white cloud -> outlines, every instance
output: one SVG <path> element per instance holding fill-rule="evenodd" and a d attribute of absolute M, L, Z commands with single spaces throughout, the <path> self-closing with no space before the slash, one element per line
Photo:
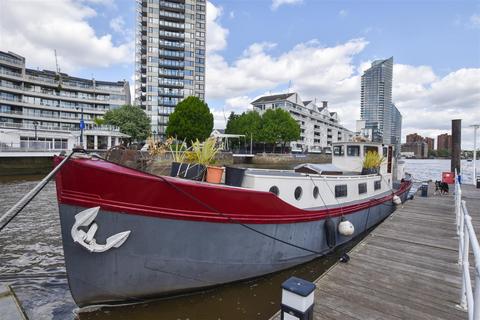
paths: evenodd
<path fill-rule="evenodd" d="M 229 31 L 225 28 L 220 25 L 220 17 L 223 12 L 223 8 L 214 6 L 211 2 L 207 2 L 207 20 L 206 25 L 207 29 L 206 40 L 207 41 L 206 48 L 207 52 L 218 51 L 224 49 L 227 45 L 227 39 Z"/>
<path fill-rule="evenodd" d="M 471 26 L 476 27 L 480 27 L 480 14 L 476 13 L 474 14 L 472 14 L 469 19 Z"/>
<path fill-rule="evenodd" d="M 125 22 L 122 16 L 118 16 L 110 20 L 109 25 L 112 30 L 118 33 L 123 34 L 125 31 Z"/>
<path fill-rule="evenodd" d="M 285 5 L 292 5 L 299 4 L 303 3 L 303 0 L 273 0 L 271 5 L 271 9 L 274 10 L 278 9 L 280 6 Z"/>
<path fill-rule="evenodd" d="M 366 39 L 354 39 L 334 46 L 324 46 L 317 40 L 301 43 L 278 55 L 272 54 L 271 49 L 276 45 L 270 42 L 254 43 L 245 49 L 242 55 L 230 63 L 218 52 L 211 50 L 207 56 L 207 74 L 206 81 L 207 99 L 224 100 L 224 105 L 214 110 L 215 125 L 220 128 L 225 126 L 223 109 L 227 117 L 232 110 L 238 113 L 246 110 L 259 92 L 268 92 L 279 87 L 286 87 L 290 80 L 292 84 L 290 91 L 297 91 L 303 99 L 328 100 L 330 109 L 339 113 L 340 119 L 347 128 L 355 129 L 355 120 L 360 118 L 360 80 L 362 72 L 369 68 L 371 61 L 354 63 L 354 59 L 369 44 Z M 429 65 L 415 66 L 395 63 L 393 73 L 393 100 L 403 115 L 403 126 L 402 137 L 413 132 L 434 137 L 438 134 L 450 131 L 451 119 L 458 118 L 464 119 L 464 128 L 480 118 L 480 68 L 466 68 L 457 70 L 440 78 Z M 210 25 L 215 25 L 216 35 L 210 34 L 212 38 L 221 43 L 222 50 L 226 47 L 228 31 L 221 26 L 219 20 L 220 14 L 216 14 Z M 464 147 L 471 145 L 471 138 L 464 134 Z M 207 34 L 213 32 L 208 28 Z"/>
<path fill-rule="evenodd" d="M 234 19 L 235 17 L 235 12 L 234 11 L 230 11 L 229 13 L 229 17 L 230 19 Z"/>
<path fill-rule="evenodd" d="M 53 51 L 57 50 L 61 71 L 68 72 L 85 67 L 109 67 L 116 64 L 131 63 L 133 58 L 134 41 L 128 41 L 115 45 L 110 34 L 98 35 L 87 20 L 98 14 L 84 2 L 70 0 L 58 1 L 39 1 L 28 0 L 24 1 L 2 1 L 2 6 L 0 12 L 0 46 L 3 50 L 12 51 L 25 56 L 29 65 L 52 69 L 56 66 Z M 88 0 L 107 5 L 110 1 L 98 0 Z"/>
<path fill-rule="evenodd" d="M 345 18 L 348 14 L 348 11 L 344 9 L 343 9 L 339 11 L 338 15 L 343 18 L 344 16 Z"/>

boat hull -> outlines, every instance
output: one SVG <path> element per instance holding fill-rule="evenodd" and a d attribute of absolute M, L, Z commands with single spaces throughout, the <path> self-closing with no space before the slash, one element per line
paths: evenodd
<path fill-rule="evenodd" d="M 345 216 L 355 226 L 355 233 L 347 238 L 335 231 L 335 247 L 329 247 L 326 238 L 325 219 L 293 223 L 252 224 L 226 223 L 180 220 L 138 215 L 121 212 L 100 210 L 95 220 L 99 228 L 95 235 L 96 243 L 104 243 L 109 236 L 127 230 L 132 231 L 126 241 L 119 247 L 100 253 L 92 253 L 73 241 L 71 234 L 71 229 L 75 222 L 75 215 L 88 208 L 69 204 L 59 204 L 64 252 L 69 284 L 73 298 L 79 306 L 122 301 L 138 301 L 146 298 L 174 294 L 263 275 L 291 267 L 312 260 L 345 243 L 389 216 L 395 208 L 389 200 L 371 207 L 353 212 Z M 337 216 L 332 218 L 337 226 L 341 218 Z M 408 190 L 400 195 L 404 201 Z M 276 239 L 291 243 L 287 244 Z"/>

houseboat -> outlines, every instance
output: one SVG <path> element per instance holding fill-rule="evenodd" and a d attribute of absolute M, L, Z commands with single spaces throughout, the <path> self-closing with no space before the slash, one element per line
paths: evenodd
<path fill-rule="evenodd" d="M 331 251 L 380 222 L 392 213 L 400 202 L 406 199 L 411 183 L 405 176 L 401 166 L 395 166 L 392 147 L 380 144 L 360 142 L 334 143 L 331 164 L 319 165 L 305 164 L 290 170 L 247 169 L 242 171 L 243 179 L 236 179 L 238 185 L 214 184 L 168 176 L 157 176 L 131 169 L 87 154 L 72 157 L 62 168 L 56 178 L 56 182 L 65 261 L 70 289 L 75 302 L 80 306 L 128 301 L 141 301 L 148 298 L 178 294 L 274 272 L 307 262 Z M 376 152 L 385 158 L 377 173 L 362 174 L 362 161 L 368 151 Z M 54 160 L 58 163 L 63 159 L 59 157 Z"/>

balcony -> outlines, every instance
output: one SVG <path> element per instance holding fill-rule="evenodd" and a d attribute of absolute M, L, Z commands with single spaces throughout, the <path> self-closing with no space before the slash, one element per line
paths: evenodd
<path fill-rule="evenodd" d="M 181 3 L 176 3 L 164 1 L 159 1 L 159 7 L 180 12 L 184 12 L 185 8 L 185 5 Z"/>

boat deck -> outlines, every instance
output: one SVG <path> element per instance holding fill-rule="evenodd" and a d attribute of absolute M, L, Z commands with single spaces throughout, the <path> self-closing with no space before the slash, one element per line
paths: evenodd
<path fill-rule="evenodd" d="M 433 195 L 433 188 L 431 184 L 427 198 L 423 198 L 418 195 L 399 209 L 353 249 L 349 254 L 351 258 L 348 263 L 338 263 L 320 277 L 315 283 L 317 287 L 315 294 L 314 319 L 467 319 L 467 313 L 458 309 L 456 305 L 460 302 L 461 280 L 460 267 L 457 263 L 458 257 L 458 241 L 455 222 L 454 199 L 452 195 Z M 480 190 L 470 185 L 462 185 L 462 193 L 478 236 L 480 227 Z M 281 319 L 279 312 L 271 320 Z M 470 265 L 474 265 L 472 256 Z M 471 277 L 475 272 L 472 267 Z"/>

